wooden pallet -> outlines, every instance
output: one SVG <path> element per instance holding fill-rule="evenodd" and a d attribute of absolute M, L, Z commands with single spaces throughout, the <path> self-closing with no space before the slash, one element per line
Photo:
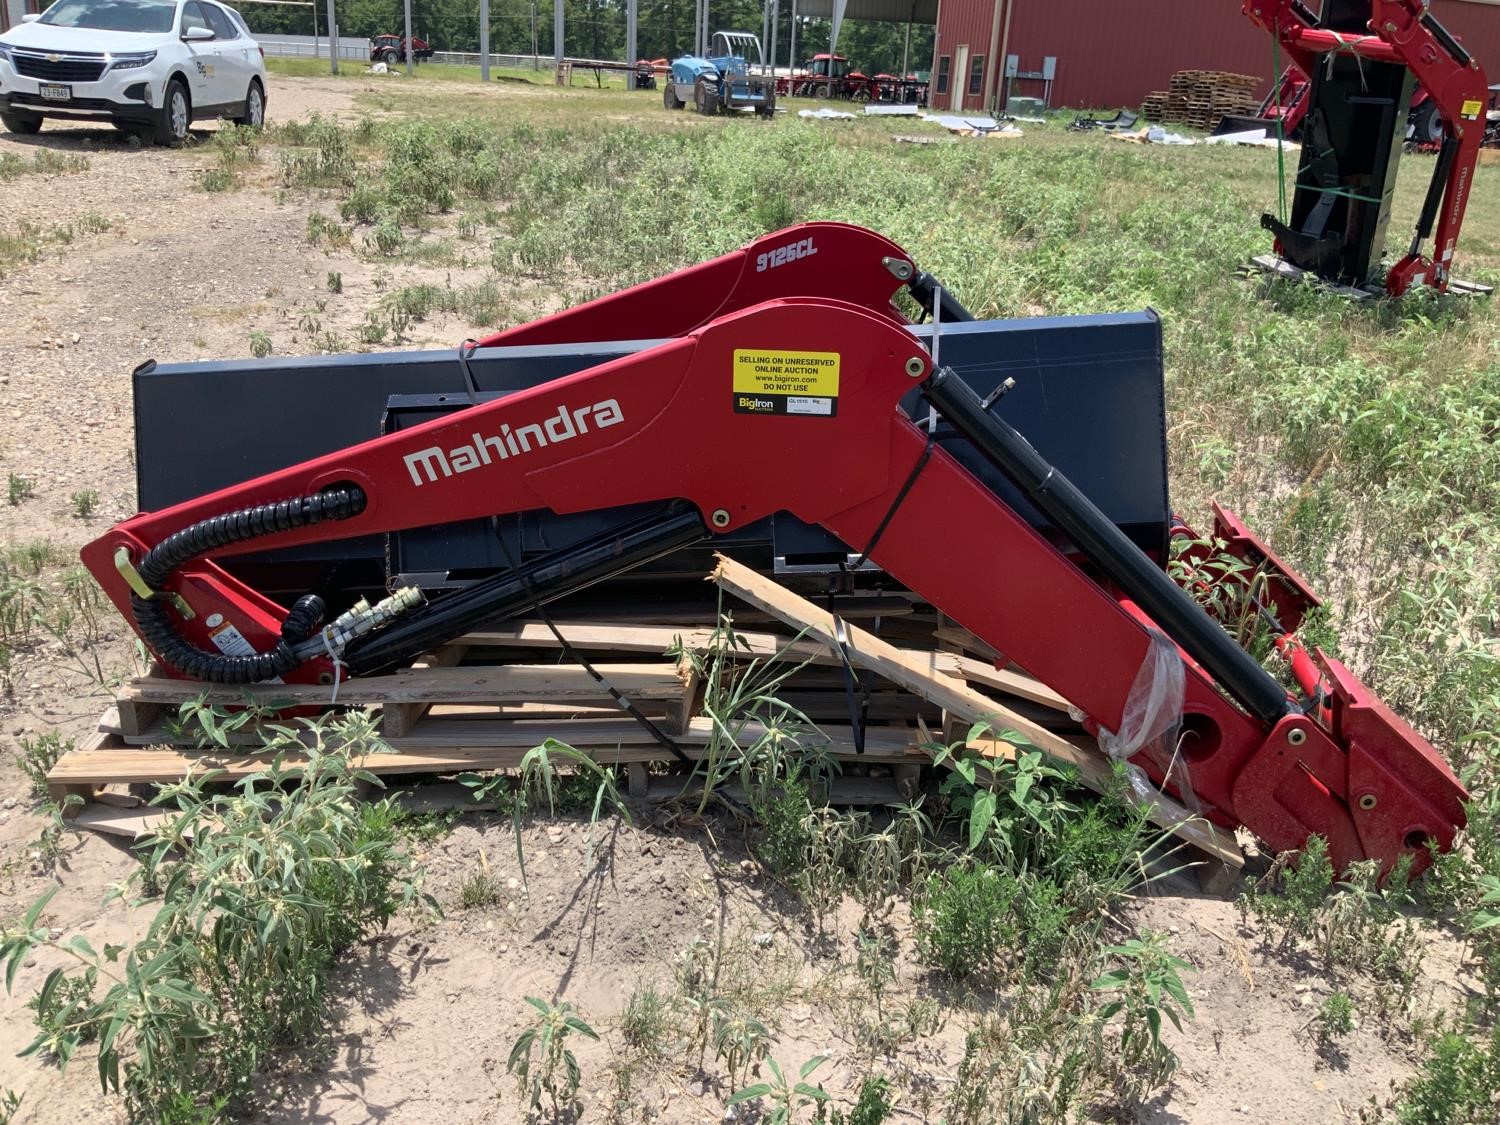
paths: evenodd
<path fill-rule="evenodd" d="M 91 738 L 56 762 L 47 779 L 55 797 L 75 795 L 97 802 L 105 786 L 169 783 L 211 769 L 231 780 L 307 760 L 297 752 L 268 753 L 265 733 L 250 725 L 228 733 L 226 749 L 201 750 L 175 720 L 182 703 L 201 700 L 232 708 L 251 701 L 268 708 L 368 712 L 377 723 L 383 746 L 358 758 L 361 769 L 389 777 L 516 769 L 529 749 L 552 737 L 606 764 L 624 765 L 633 792 L 645 797 L 647 764 L 673 761 L 677 755 L 620 710 L 608 692 L 580 665 L 558 662 L 558 639 L 543 623 L 523 621 L 471 632 L 400 672 L 341 683 L 335 703 L 330 686 L 273 684 L 228 688 L 149 675 L 125 683 Z M 925 626 L 925 641 L 945 651 L 900 646 L 845 621 L 841 631 L 831 615 L 766 578 L 722 558 L 714 577 L 724 589 L 757 612 L 750 615 L 796 632 L 737 631 L 745 658 L 798 664 L 777 695 L 815 720 L 818 730 L 803 738 L 843 762 L 859 801 L 908 798 L 939 734 L 945 744 L 964 739 L 971 723 L 983 719 L 1076 768 L 1083 783 L 1102 792 L 1112 784 L 1112 765 L 1068 715 L 1067 700 L 1017 670 L 995 667 L 995 653 L 983 641 L 949 621 Z M 687 626 L 565 622 L 562 631 L 604 677 L 658 724 L 689 762 L 702 758 L 715 733 L 712 721 L 699 715 L 702 687 L 689 661 L 664 661 L 662 653 L 675 642 L 698 652 L 710 645 L 712 629 L 700 622 Z M 1158 794 L 1148 803 L 1151 816 L 1199 852 L 1214 879 L 1232 878 L 1244 861 L 1235 840 Z M 845 664 L 859 680 L 855 700 L 864 712 L 863 746 L 855 745 Z M 881 620 L 881 628 L 909 641 L 924 632 L 919 615 Z M 148 816 L 124 817 L 88 805 L 102 830 L 127 831 Z M 984 756 L 1011 757 L 1015 747 L 991 737 L 969 747 Z"/>

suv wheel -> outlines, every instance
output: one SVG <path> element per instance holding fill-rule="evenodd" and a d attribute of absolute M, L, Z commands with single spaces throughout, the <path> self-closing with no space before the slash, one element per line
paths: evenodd
<path fill-rule="evenodd" d="M 20 113 L 5 113 L 0 119 L 8 132 L 25 135 L 35 134 L 40 130 L 42 118 L 36 115 Z"/>
<path fill-rule="evenodd" d="M 252 80 L 247 91 L 242 114 L 233 118 L 235 124 L 259 129 L 264 124 L 265 98 L 259 80 Z"/>
<path fill-rule="evenodd" d="M 167 85 L 162 107 L 158 114 L 154 135 L 155 144 L 176 147 L 186 140 L 192 119 L 191 104 L 187 88 L 180 78 L 172 78 Z"/>

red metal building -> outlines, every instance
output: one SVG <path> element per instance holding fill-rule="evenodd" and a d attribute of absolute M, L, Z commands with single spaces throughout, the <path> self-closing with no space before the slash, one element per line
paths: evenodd
<path fill-rule="evenodd" d="M 1242 15 L 1241 0 L 1151 0 L 1127 6 L 1112 0 L 939 0 L 933 65 L 932 105 L 942 109 L 975 109 L 992 105 L 1004 91 L 1003 70 L 994 61 L 1015 56 L 1017 75 L 1010 84 L 1010 94 L 1046 98 L 1051 107 L 1137 107 L 1148 92 L 1165 89 L 1172 74 L 1183 69 L 1220 70 L 1261 76 L 1268 90 L 1273 64 L 1270 38 Z M 1500 0 L 1432 0 L 1431 10 L 1483 63 L 1492 81 L 1500 81 Z"/>

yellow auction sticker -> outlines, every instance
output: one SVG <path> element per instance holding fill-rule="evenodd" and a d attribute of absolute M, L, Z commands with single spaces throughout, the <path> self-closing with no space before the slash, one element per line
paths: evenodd
<path fill-rule="evenodd" d="M 831 417 L 837 413 L 841 354 L 832 352 L 791 352 L 751 349 L 736 349 L 733 354 L 734 412 L 764 414 L 795 414 Z"/>
<path fill-rule="evenodd" d="M 1477 119 L 1483 109 L 1483 105 L 1481 101 L 1477 100 L 1467 100 L 1462 104 L 1461 111 L 1461 116 L 1466 119 L 1471 120 Z"/>

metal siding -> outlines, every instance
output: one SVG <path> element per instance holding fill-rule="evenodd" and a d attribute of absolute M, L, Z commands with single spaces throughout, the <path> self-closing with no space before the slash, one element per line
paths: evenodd
<path fill-rule="evenodd" d="M 962 109 L 980 109 L 983 95 L 968 95 L 967 90 L 967 67 L 961 76 L 957 71 L 957 47 L 967 44 L 970 61 L 976 55 L 984 55 L 986 72 L 992 63 L 988 51 L 997 0 L 943 0 L 934 61 L 932 104 L 939 109 L 947 109 L 950 104 L 949 95 L 940 96 L 935 93 L 936 57 L 948 55 L 954 68 L 951 79 L 963 93 Z"/>
<path fill-rule="evenodd" d="M 1433 0 L 1431 11 L 1463 44 L 1478 60 L 1485 71 L 1490 84 L 1500 82 L 1500 5 L 1472 2 L 1468 0 Z"/>
<path fill-rule="evenodd" d="M 1020 56 L 1020 71 L 1040 70 L 1044 56 L 1057 56 L 1057 77 L 1051 92 L 1051 105 L 1084 107 L 1137 106 L 1149 91 L 1166 89 L 1172 73 L 1185 69 L 1221 70 L 1267 77 L 1272 67 L 1270 38 L 1243 16 L 1238 0 L 1151 0 L 1123 15 L 1120 5 L 1099 0 L 1017 0 L 1012 24 L 1010 53 Z M 1044 84 L 1034 81 L 1017 81 L 1014 92 L 1041 97 Z"/>
<path fill-rule="evenodd" d="M 1040 70 L 1044 56 L 1057 56 L 1058 70 L 1051 94 L 1052 106 L 1101 107 L 1138 106 L 1148 92 L 1165 89 L 1172 74 L 1183 69 L 1223 70 L 1260 76 L 1267 90 L 1273 62 L 1270 38 L 1243 16 L 1239 0 L 1152 0 L 1122 17 L 1120 5 L 1109 0 L 1015 0 L 1008 53 L 1019 56 L 1021 71 Z M 1432 0 L 1432 11 L 1484 65 L 1490 82 L 1500 81 L 1500 6 L 1466 0 Z M 987 52 L 996 0 L 942 0 L 935 53 L 956 57 L 956 46 L 967 42 L 972 53 Z M 1035 80 L 1018 80 L 1011 89 L 1014 94 L 1041 96 L 1044 84 Z M 976 108 L 979 99 L 965 96 L 964 108 Z"/>

